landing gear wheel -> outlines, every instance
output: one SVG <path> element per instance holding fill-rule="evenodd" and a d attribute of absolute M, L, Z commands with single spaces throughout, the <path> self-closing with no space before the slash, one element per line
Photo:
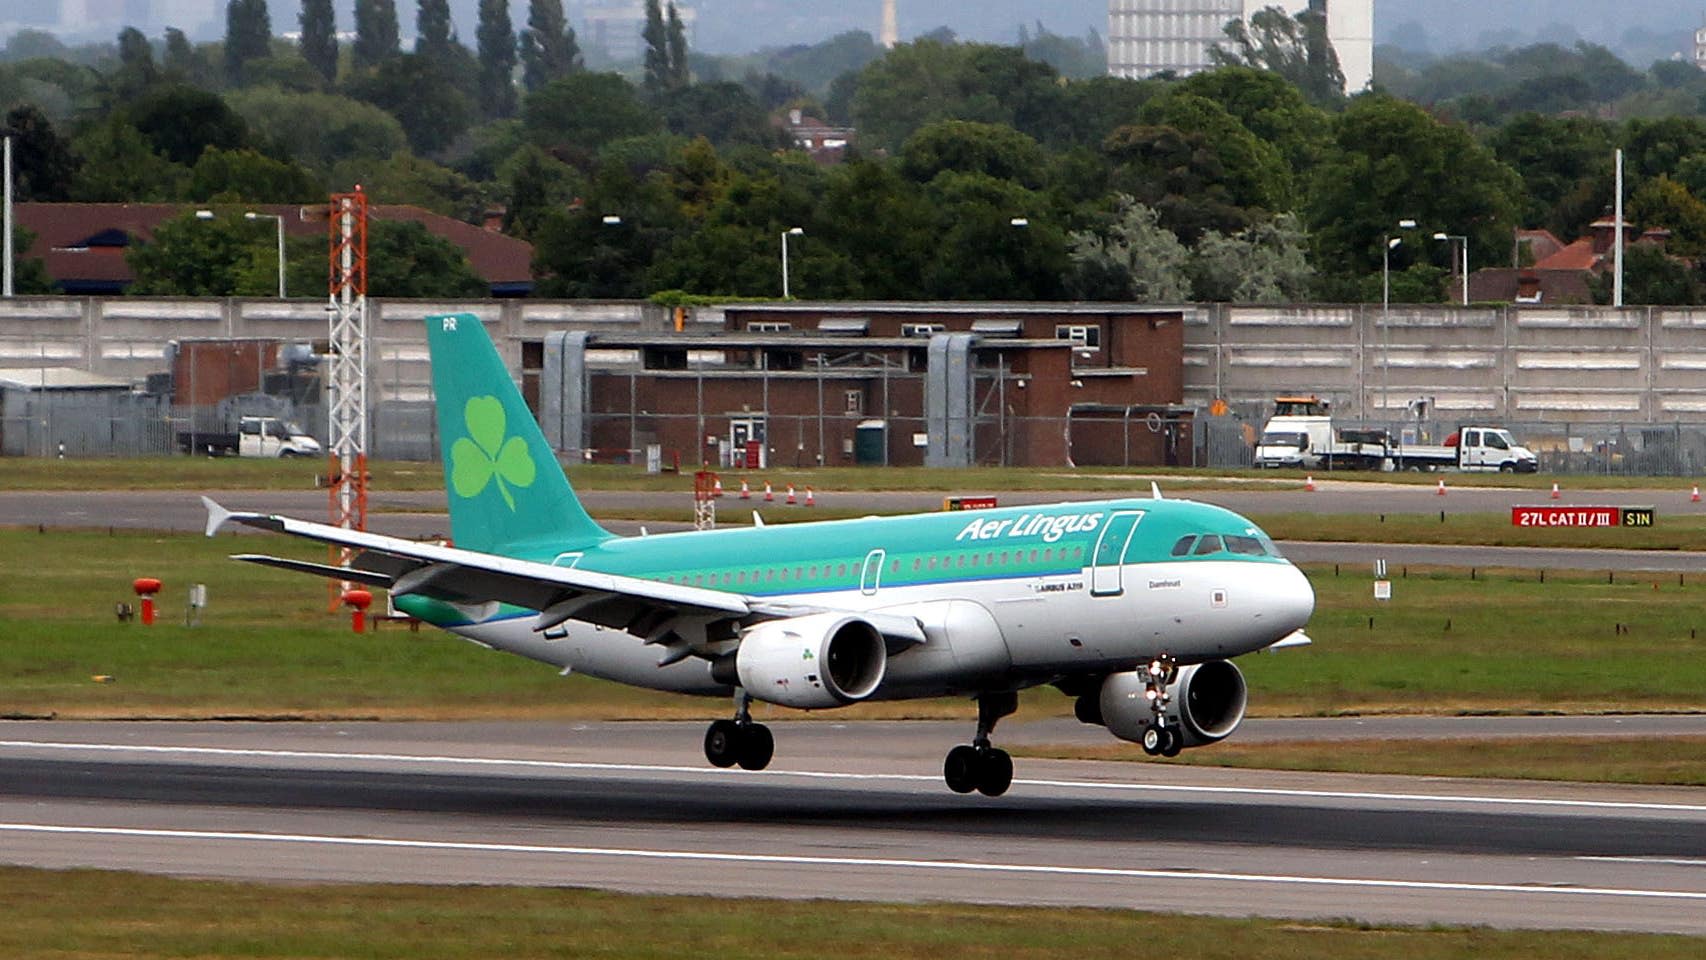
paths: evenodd
<path fill-rule="evenodd" d="M 1010 786 L 1013 778 L 1013 764 L 1010 755 L 1005 751 L 995 748 L 990 748 L 980 756 L 981 764 L 980 775 L 976 789 L 985 796 L 994 797 L 1000 796 L 1006 792 Z"/>
<path fill-rule="evenodd" d="M 1168 758 L 1178 757 L 1183 748 L 1183 737 L 1181 731 L 1177 729 L 1167 731 L 1167 744 L 1161 751 L 1161 755 Z"/>
<path fill-rule="evenodd" d="M 944 764 L 944 778 L 947 785 L 954 792 L 964 794 L 969 793 L 978 788 L 981 769 L 980 757 L 976 748 L 969 745 L 960 745 L 950 750 Z"/>
<path fill-rule="evenodd" d="M 734 720 L 717 720 L 710 725 L 705 736 L 704 747 L 706 758 L 713 765 L 720 768 L 732 767 L 737 763 L 743 738 L 740 726 Z"/>
<path fill-rule="evenodd" d="M 774 738 L 766 725 L 754 723 L 741 728 L 737 753 L 737 762 L 742 769 L 756 771 L 764 769 L 772 759 L 774 752 Z"/>
<path fill-rule="evenodd" d="M 1158 756 L 1165 750 L 1169 738 L 1163 728 L 1157 725 L 1150 725 L 1143 730 L 1141 745 L 1145 752 L 1151 756 Z"/>

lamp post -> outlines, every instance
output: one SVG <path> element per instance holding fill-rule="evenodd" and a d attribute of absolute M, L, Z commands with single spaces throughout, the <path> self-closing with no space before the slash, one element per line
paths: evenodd
<path fill-rule="evenodd" d="M 267 219 L 275 221 L 277 230 L 277 295 L 279 299 L 286 299 L 286 258 L 284 221 L 283 216 L 249 211 L 244 214 L 245 219 L 252 221 Z"/>
<path fill-rule="evenodd" d="M 784 300 L 791 299 L 789 268 L 789 236 L 802 236 L 804 232 L 803 228 L 795 226 L 781 233 L 782 296 Z"/>
<path fill-rule="evenodd" d="M 1444 232 L 1435 232 L 1433 239 L 1441 241 L 1452 241 L 1456 246 L 1453 251 L 1459 255 L 1454 258 L 1454 268 L 1460 273 L 1461 303 L 1467 307 L 1469 301 L 1468 276 L 1469 272 L 1468 255 L 1468 237 L 1464 235 L 1451 235 Z"/>
<path fill-rule="evenodd" d="M 1390 252 L 1402 244 L 1402 237 L 1388 235 L 1383 239 L 1382 252 L 1382 309 L 1381 320 L 1382 342 L 1382 381 L 1380 405 L 1383 409 L 1388 404 L 1390 368 Z M 1399 230 L 1415 229 L 1417 222 L 1411 218 L 1398 221 Z"/>

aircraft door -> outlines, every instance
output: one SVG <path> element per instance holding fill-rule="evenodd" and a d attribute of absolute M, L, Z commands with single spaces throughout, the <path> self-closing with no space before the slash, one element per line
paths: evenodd
<path fill-rule="evenodd" d="M 868 596 L 875 595 L 879 588 L 883 566 L 886 559 L 886 552 L 881 549 L 871 550 L 865 559 L 861 573 L 861 594 Z"/>
<path fill-rule="evenodd" d="M 1115 512 L 1103 527 L 1092 554 L 1090 575 L 1092 596 L 1113 596 L 1123 593 L 1122 564 L 1127 546 L 1141 517 L 1141 512 Z"/>

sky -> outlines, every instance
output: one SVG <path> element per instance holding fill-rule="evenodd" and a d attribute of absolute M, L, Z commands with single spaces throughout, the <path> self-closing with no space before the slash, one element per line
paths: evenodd
<path fill-rule="evenodd" d="M 1399 40 L 1406 47 L 1434 53 L 1482 49 L 1499 44 L 1517 46 L 1544 40 L 1571 42 L 1581 39 L 1609 46 L 1639 66 L 1689 47 L 1693 29 L 1706 23 L 1706 3 L 1701 0 L 1633 0 L 1625 3 L 1583 0 L 1376 0 L 1377 41 Z M 692 0 L 700 18 L 694 45 L 705 52 L 723 54 L 748 53 L 760 47 L 815 43 L 845 30 L 862 29 L 876 35 L 882 0 Z M 902 39 L 945 25 L 967 40 L 1014 42 L 1021 24 L 1032 27 L 1039 21 L 1053 32 L 1077 36 L 1106 30 L 1107 0 L 898 0 Z M 145 33 L 156 36 L 169 24 L 184 27 L 205 40 L 222 31 L 224 0 L 79 0 L 93 10 L 110 10 L 122 23 L 127 11 Z M 0 37 L 23 25 L 51 28 L 62 0 L 0 0 Z M 275 33 L 295 30 L 299 0 L 269 0 Z M 451 0 L 462 40 L 472 43 L 477 0 Z M 93 17 L 85 19 L 92 39 L 110 40 L 118 29 Z M 414 1 L 397 0 L 405 36 L 413 36 Z M 353 0 L 336 0 L 341 27 L 348 30 Z M 512 0 L 512 18 L 518 26 L 525 23 L 527 0 Z M 590 0 L 564 0 L 572 15 Z M 145 19 L 134 15 L 145 8 L 155 12 Z"/>

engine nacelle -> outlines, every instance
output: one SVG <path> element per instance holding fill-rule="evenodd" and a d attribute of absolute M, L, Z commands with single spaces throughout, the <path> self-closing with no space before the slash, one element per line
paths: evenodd
<path fill-rule="evenodd" d="M 1170 699 L 1166 712 L 1166 723 L 1182 732 L 1182 746 L 1191 747 L 1217 742 L 1232 734 L 1243 718 L 1247 704 L 1247 686 L 1238 667 L 1227 661 L 1212 661 L 1180 668 L 1174 682 L 1166 689 Z M 1103 680 L 1098 699 L 1102 722 L 1113 735 L 1127 741 L 1140 742 L 1153 717 L 1142 674 L 1136 672 L 1109 675 Z"/>
<path fill-rule="evenodd" d="M 849 614 L 830 613 L 810 615 L 763 623 L 745 632 L 735 657 L 735 672 L 741 686 L 755 699 L 800 709 L 815 709 L 839 707 L 865 699 L 875 691 L 884 678 L 888 651 L 883 637 L 871 623 Z"/>

